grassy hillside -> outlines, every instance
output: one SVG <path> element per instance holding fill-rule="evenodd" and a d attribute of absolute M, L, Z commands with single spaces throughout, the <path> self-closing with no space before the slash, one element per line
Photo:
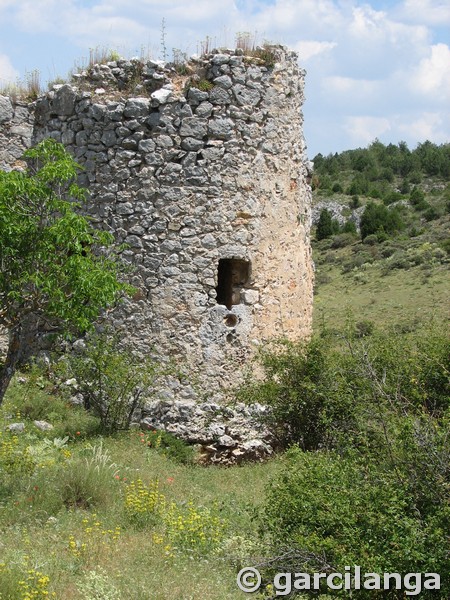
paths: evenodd
<path fill-rule="evenodd" d="M 411 152 L 403 145 L 385 147 L 377 142 L 367 149 L 350 151 L 324 158 L 320 154 L 315 160 L 315 169 L 313 200 L 317 214 L 327 209 L 341 220 L 340 227 L 335 221 L 333 233 L 319 241 L 314 228 L 313 254 L 316 266 L 316 279 L 314 313 L 314 327 L 339 325 L 349 318 L 359 321 L 369 321 L 380 327 L 396 325 L 400 328 L 435 318 L 448 318 L 450 225 L 450 145 L 437 147 L 428 143 Z M 363 239 L 359 231 L 352 232 L 348 225 L 359 221 L 369 203 L 385 207 L 399 216 L 402 225 L 399 230 L 391 232 L 381 229 Z M 428 153 L 438 159 L 439 167 L 430 166 Z"/>

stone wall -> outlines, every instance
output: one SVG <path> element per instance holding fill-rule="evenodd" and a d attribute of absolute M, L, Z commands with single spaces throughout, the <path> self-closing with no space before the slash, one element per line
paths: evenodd
<path fill-rule="evenodd" d="M 311 324 L 313 272 L 309 236 L 311 199 L 302 127 L 304 72 L 298 69 L 296 53 L 274 46 L 275 62 L 266 66 L 260 58 L 245 57 L 240 50 L 213 53 L 176 68 L 158 62 L 118 61 L 96 66 L 76 76 L 70 84 L 58 85 L 32 105 L 13 104 L 6 98 L 0 98 L 0 168 L 16 167 L 23 148 L 48 136 L 62 142 L 84 168 L 80 181 L 90 189 L 89 213 L 99 226 L 107 229 L 128 246 L 123 255 L 134 267 L 132 282 L 140 291 L 114 315 L 114 325 L 144 355 L 153 348 L 185 368 L 189 382 L 170 381 L 161 398 L 222 400 L 228 388 L 239 380 L 242 364 L 264 339 L 282 335 L 294 338 L 309 335 Z"/>

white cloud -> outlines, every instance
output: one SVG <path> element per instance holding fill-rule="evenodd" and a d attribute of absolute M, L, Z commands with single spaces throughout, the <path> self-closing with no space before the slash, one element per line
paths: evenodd
<path fill-rule="evenodd" d="M 443 100 L 450 102 L 450 48 L 444 44 L 439 44 L 431 46 L 430 56 L 421 60 L 411 80 L 411 87 L 419 93 L 435 96 L 440 95 Z"/>
<path fill-rule="evenodd" d="M 19 77 L 19 73 L 13 66 L 8 56 L 4 54 L 0 54 L 0 85 L 16 82 Z"/>
<path fill-rule="evenodd" d="M 400 134 L 407 138 L 423 141 L 428 140 L 432 140 L 436 143 L 443 143 L 449 141 L 443 128 L 444 122 L 442 113 L 426 112 L 416 116 L 411 120 L 406 121 L 400 116 L 399 121 L 397 128 Z"/>
<path fill-rule="evenodd" d="M 354 96 L 356 94 L 361 95 L 371 94 L 375 92 L 380 82 L 375 81 L 338 76 L 331 76 L 323 80 L 324 89 L 328 89 L 331 93 L 335 92 L 339 93 L 343 93 L 350 97 Z"/>
<path fill-rule="evenodd" d="M 344 130 L 348 133 L 354 145 L 365 146 L 375 139 L 390 131 L 392 128 L 391 124 L 388 118 L 383 118 L 368 116 L 352 116 L 346 118 L 344 124 Z"/>
<path fill-rule="evenodd" d="M 332 42 L 309 40 L 305 40 L 297 43 L 294 48 L 299 54 L 299 58 L 300 62 L 307 61 L 311 58 L 318 55 L 331 50 L 337 46 L 337 42 Z"/>
<path fill-rule="evenodd" d="M 433 0 L 405 0 L 398 15 L 410 21 L 431 25 L 442 26 L 446 24 L 450 24 L 450 5 L 447 0 L 445 1 Z"/>

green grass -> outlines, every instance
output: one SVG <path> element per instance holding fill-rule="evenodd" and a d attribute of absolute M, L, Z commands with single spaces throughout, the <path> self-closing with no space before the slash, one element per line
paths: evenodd
<path fill-rule="evenodd" d="M 379 328 L 423 323 L 433 320 L 448 319 L 449 272 L 443 264 L 425 270 L 421 265 L 406 269 L 396 269 L 384 274 L 382 260 L 379 264 L 366 265 L 348 273 L 342 273 L 342 267 L 334 264 L 320 265 L 316 272 L 317 282 L 314 303 L 314 328 L 319 330 L 322 326 L 337 328 L 349 318 L 355 321 L 370 320 Z"/>
<path fill-rule="evenodd" d="M 253 517 L 255 509 L 264 499 L 267 482 L 278 472 L 283 461 L 281 457 L 267 463 L 228 468 L 208 468 L 176 462 L 148 445 L 146 436 L 135 430 L 103 438 L 93 433 L 77 436 L 78 429 L 64 442 L 53 443 L 54 432 L 39 433 L 31 422 L 35 416 L 53 421 L 57 432 L 62 422 L 69 421 L 81 429 L 86 415 L 70 406 L 41 378 L 40 387 L 33 383 L 38 415 L 29 409 L 31 382 L 19 383 L 16 378 L 0 411 L 0 587 L 2 600 L 25 599 L 20 582 L 31 576 L 30 590 L 44 594 L 36 581 L 44 576 L 50 578 L 45 590 L 63 600 L 125 598 L 132 600 L 231 599 L 245 597 L 237 588 L 235 580 L 238 564 L 247 557 L 258 555 L 257 534 Z M 219 542 L 210 544 L 208 539 L 199 546 L 187 539 L 187 547 L 177 549 L 165 521 L 168 510 L 139 524 L 130 520 L 125 505 L 128 485 L 139 478 L 146 484 L 157 480 L 159 492 L 164 496 L 167 507 L 175 503 L 177 514 L 187 515 L 189 500 L 202 522 L 215 518 L 220 525 Z M 15 437 L 6 430 L 7 425 L 16 421 L 25 422 L 25 431 Z M 29 571 L 37 572 L 40 576 L 26 575 Z"/>

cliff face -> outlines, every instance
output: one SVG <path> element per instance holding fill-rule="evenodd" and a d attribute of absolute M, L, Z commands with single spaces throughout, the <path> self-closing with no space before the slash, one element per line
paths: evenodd
<path fill-rule="evenodd" d="M 198 398 L 199 389 L 218 399 L 239 376 L 241 365 L 263 339 L 282 335 L 293 338 L 309 335 L 311 324 L 313 272 L 309 236 L 311 201 L 302 128 L 304 72 L 298 70 L 296 54 L 274 46 L 273 63 L 266 66 L 260 58 L 242 56 L 242 51 L 207 55 L 176 70 L 158 62 L 120 61 L 95 66 L 69 84 L 58 86 L 31 105 L 11 103 L 8 98 L 0 97 L 0 168 L 18 168 L 22 149 L 49 136 L 63 143 L 85 169 L 80 181 L 90 189 L 89 213 L 100 227 L 112 230 L 118 241 L 128 244 L 123 256 L 135 266 L 131 281 L 140 291 L 113 316 L 113 325 L 145 355 L 152 348 L 186 366 L 192 380 L 188 385 L 175 382 L 164 392 L 165 397 Z"/>

